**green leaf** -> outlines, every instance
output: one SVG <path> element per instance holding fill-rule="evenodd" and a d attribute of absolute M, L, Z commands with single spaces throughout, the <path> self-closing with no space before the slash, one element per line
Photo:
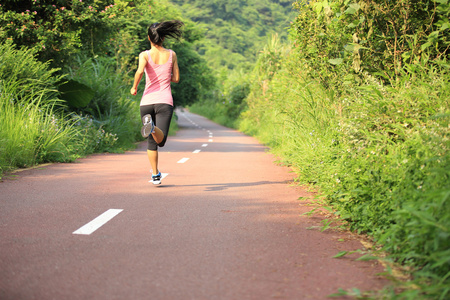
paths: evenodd
<path fill-rule="evenodd" d="M 338 65 L 343 63 L 343 59 L 341 58 L 338 58 L 334 59 L 329 59 L 328 62 L 333 65 Z"/>
<path fill-rule="evenodd" d="M 340 297 L 349 295 L 349 293 L 341 288 L 339 288 L 337 293 L 334 293 L 327 296 L 329 297 Z"/>
<path fill-rule="evenodd" d="M 378 258 L 374 256 L 372 256 L 368 254 L 363 256 L 362 256 L 355 260 L 360 261 L 364 261 L 377 260 Z"/>
<path fill-rule="evenodd" d="M 421 49 L 422 51 L 426 49 L 427 48 L 433 44 L 430 42 L 426 42 L 425 44 L 421 45 Z"/>
<path fill-rule="evenodd" d="M 307 212 L 300 214 L 302 215 L 306 215 L 310 216 L 315 213 L 315 211 L 318 209 L 316 208 L 313 209 Z"/>
<path fill-rule="evenodd" d="M 79 108 L 86 107 L 90 102 L 93 98 L 95 94 L 95 91 L 89 87 L 77 81 L 73 80 L 70 80 L 58 87 L 61 94 L 61 98 L 66 101 L 68 105 L 74 108 Z"/>
<path fill-rule="evenodd" d="M 352 3 L 352 5 L 351 3 L 345 12 L 346 14 L 350 14 L 352 15 L 356 13 L 360 8 L 360 5 L 356 3 Z"/>
<path fill-rule="evenodd" d="M 339 258 L 344 256 L 348 254 L 350 252 L 346 251 L 340 251 L 339 253 L 332 257 L 335 258 Z"/>

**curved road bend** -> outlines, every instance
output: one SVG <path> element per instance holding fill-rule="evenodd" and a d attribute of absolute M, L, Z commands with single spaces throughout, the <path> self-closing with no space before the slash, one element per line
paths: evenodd
<path fill-rule="evenodd" d="M 17 173 L 0 183 L 0 299 L 255 299 L 323 299 L 340 288 L 379 289 L 388 283 L 375 275 L 384 269 L 375 262 L 362 262 L 346 257 L 339 259 L 331 258 L 340 251 L 360 249 L 362 244 L 348 233 L 329 231 L 322 233 L 317 229 L 320 220 L 299 215 L 312 208 L 299 205 L 298 197 L 308 197 L 307 192 L 289 184 L 293 176 L 286 167 L 275 166 L 273 157 L 254 139 L 188 112 L 179 113 L 180 132 L 174 137 L 169 137 L 167 144 L 160 152 L 160 169 L 166 175 L 161 186 L 151 184 L 145 142 L 137 150 L 121 154 L 95 155 L 72 164 L 56 164 Z"/>

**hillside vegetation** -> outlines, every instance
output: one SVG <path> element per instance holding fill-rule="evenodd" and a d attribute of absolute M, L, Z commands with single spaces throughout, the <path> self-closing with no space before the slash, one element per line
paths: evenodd
<path fill-rule="evenodd" d="M 242 131 L 257 136 L 298 173 L 298 183 L 311 185 L 320 192 L 320 203 L 329 207 L 333 214 L 353 230 L 371 235 L 381 249 L 390 253 L 386 260 L 406 266 L 413 279 L 401 286 L 406 289 L 398 295 L 391 289 L 385 296 L 402 299 L 447 299 L 450 293 L 450 92 L 448 55 L 450 46 L 449 23 L 450 5 L 448 1 L 426 0 L 372 1 L 312 0 L 295 2 L 298 14 L 290 29 L 291 44 L 287 44 L 274 37 L 259 56 L 254 72 L 250 76 L 250 92 L 245 99 L 239 127 Z M 324 221 L 324 228 L 333 227 L 333 219 Z"/>
<path fill-rule="evenodd" d="M 294 2 L 294 12 L 289 1 L 251 0 L 172 0 L 31 0 L 27 1 L 3 0 L 0 8 L 0 173 L 49 161 L 70 161 L 93 152 L 119 152 L 133 147 L 139 136 L 139 97 L 130 97 L 129 91 L 139 52 L 149 47 L 146 35 L 148 25 L 160 20 L 179 19 L 185 22 L 184 37 L 180 42 L 167 41 L 166 46 L 174 49 L 180 59 L 181 82 L 173 87 L 175 103 L 205 115 L 217 122 L 255 136 L 270 147 L 284 162 L 297 172 L 297 181 L 318 191 L 319 204 L 325 206 L 350 229 L 370 235 L 376 244 L 376 248 L 389 254 L 386 260 L 405 267 L 412 280 L 398 284 L 401 289 L 389 289 L 379 297 L 398 299 L 447 299 L 450 295 L 450 102 L 449 66 L 450 33 L 450 4 L 448 0 L 301 0 Z M 324 229 L 335 226 L 334 217 L 324 221 Z M 356 291 L 339 293 L 364 297 Z"/>
<path fill-rule="evenodd" d="M 188 19 L 182 17 L 177 9 L 165 1 L 136 0 L 132 2 L 125 0 L 46 0 L 26 1 L 4 0 L 0 7 L 0 176 L 8 170 L 53 161 L 69 161 L 94 152 L 120 152 L 134 147 L 136 141 L 140 141 L 139 97 L 130 96 L 131 81 L 137 66 L 137 58 L 140 52 L 150 47 L 147 38 L 147 29 L 149 25 L 162 19 L 181 19 L 185 22 L 184 37 L 180 42 L 168 41 L 166 45 L 174 49 L 183 58 L 179 64 L 184 80 L 173 87 L 175 102 L 179 105 L 186 105 L 194 102 L 214 86 L 215 79 L 205 61 L 195 50 L 193 44 L 201 37 L 200 28 Z"/>
<path fill-rule="evenodd" d="M 198 23 L 202 28 L 205 38 L 196 42 L 196 50 L 208 61 L 209 66 L 216 70 L 226 69 L 227 71 L 239 68 L 251 69 L 256 60 L 257 55 L 267 41 L 267 37 L 279 32 L 281 39 L 287 40 L 287 28 L 294 17 L 294 11 L 292 7 L 292 1 L 282 0 L 185 0 L 172 0 L 171 2 L 177 5 L 184 16 Z"/>

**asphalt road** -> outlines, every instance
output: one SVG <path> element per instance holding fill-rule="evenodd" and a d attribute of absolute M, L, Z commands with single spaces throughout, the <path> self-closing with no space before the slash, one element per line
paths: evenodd
<path fill-rule="evenodd" d="M 218 125 L 204 118 L 187 112 L 179 113 L 180 132 L 174 137 L 170 137 L 165 147 L 160 149 L 160 169 L 166 176 L 159 187 L 150 183 L 150 165 L 146 156 L 146 143 L 142 143 L 137 150 L 121 154 L 94 155 L 71 164 L 55 164 L 16 173 L 0 183 L 0 299 L 325 299 L 340 288 L 381 289 L 388 282 L 375 275 L 384 269 L 375 261 L 354 261 L 355 255 L 338 259 L 332 257 L 340 251 L 363 248 L 358 238 L 349 233 L 330 230 L 319 232 L 320 218 L 300 215 L 312 208 L 297 199 L 311 196 L 308 192 L 291 184 L 293 175 L 288 168 L 276 165 L 274 157 L 254 139 L 236 131 Z"/>

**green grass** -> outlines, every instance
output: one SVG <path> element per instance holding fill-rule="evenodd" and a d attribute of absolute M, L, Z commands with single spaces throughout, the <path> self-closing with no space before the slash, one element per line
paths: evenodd
<path fill-rule="evenodd" d="M 129 87 L 121 74 L 116 73 L 109 59 L 81 59 L 72 65 L 69 76 L 58 75 L 60 71 L 49 68 L 48 63 L 37 62 L 33 51 L 25 49 L 17 50 L 10 42 L 0 45 L 0 116 L 0 176 L 6 172 L 17 168 L 28 167 L 45 162 L 68 161 L 96 152 L 122 152 L 135 146 L 135 142 L 141 139 L 140 135 L 139 102 L 129 96 Z M 69 107 L 63 100 L 59 99 L 58 85 L 68 79 L 84 83 L 96 93 L 87 107 L 77 108 Z"/>
<path fill-rule="evenodd" d="M 54 109 L 54 104 L 49 104 L 49 101 L 44 101 L 45 94 L 43 92 L 29 93 L 22 96 L 20 104 L 14 102 L 14 98 L 17 94 L 17 90 L 21 88 L 20 82 L 13 82 L 9 84 L 2 81 L 0 85 L 1 92 L 0 97 L 0 109 L 2 117 L 0 119 L 0 170 L 2 173 L 13 168 L 24 167 L 28 167 L 38 163 L 53 161 L 62 161 L 71 160 L 66 147 L 75 131 L 70 122 L 61 119 Z M 42 102 L 47 102 L 47 104 L 42 104 Z"/>
<path fill-rule="evenodd" d="M 388 260 L 406 266 L 412 271 L 413 283 L 404 283 L 405 290 L 397 295 L 393 292 L 390 297 L 404 299 L 444 299 L 450 295 L 450 189 L 450 103 L 450 87 L 447 62 L 442 62 L 441 67 L 431 67 L 427 65 L 414 65 L 414 71 L 406 72 L 390 85 L 383 85 L 368 75 L 365 84 L 326 89 L 319 82 L 308 77 L 305 72 L 308 68 L 293 51 L 269 77 L 266 69 L 256 69 L 256 81 L 247 100 L 248 110 L 241 115 L 240 131 L 257 136 L 297 172 L 297 182 L 308 183 L 318 189 L 328 205 L 332 205 L 334 214 L 340 217 L 351 230 L 370 235 L 389 255 Z"/>

